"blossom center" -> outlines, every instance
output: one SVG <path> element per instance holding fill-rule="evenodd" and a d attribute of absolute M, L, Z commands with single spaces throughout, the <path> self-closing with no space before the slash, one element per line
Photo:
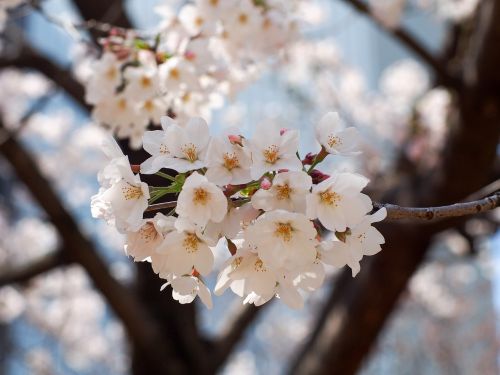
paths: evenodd
<path fill-rule="evenodd" d="M 143 226 L 141 228 L 139 232 L 139 234 L 142 240 L 147 243 L 154 241 L 158 236 L 158 232 L 156 230 L 153 223 L 148 222 Z"/>
<path fill-rule="evenodd" d="M 275 236 L 281 238 L 283 241 L 288 242 L 291 240 L 292 236 L 293 229 L 290 223 L 276 223 Z"/>
<path fill-rule="evenodd" d="M 197 27 L 201 27 L 203 25 L 204 21 L 202 17 L 198 16 L 198 18 L 197 16 L 195 20 L 195 24 Z"/>
<path fill-rule="evenodd" d="M 183 241 L 183 246 L 185 250 L 189 253 L 193 253 L 197 251 L 198 250 L 199 240 L 197 236 L 193 233 L 187 233 Z"/>
<path fill-rule="evenodd" d="M 147 88 L 151 86 L 152 82 L 150 78 L 145 76 L 143 76 L 140 82 L 143 88 Z"/>
<path fill-rule="evenodd" d="M 194 188 L 193 198 L 193 202 L 196 204 L 206 205 L 209 199 L 210 193 L 206 190 L 202 188 L 196 188 L 195 190 Z"/>
<path fill-rule="evenodd" d="M 340 195 L 333 191 L 329 190 L 319 193 L 321 202 L 327 205 L 337 207 L 339 202 L 341 198 Z"/>
<path fill-rule="evenodd" d="M 248 21 L 248 15 L 244 13 L 240 13 L 238 19 L 239 23 L 242 24 L 246 24 Z"/>
<path fill-rule="evenodd" d="M 126 110 L 127 106 L 127 102 L 126 99 L 122 98 L 118 100 L 117 105 L 119 110 Z"/>
<path fill-rule="evenodd" d="M 327 142 L 330 148 L 333 148 L 334 146 L 341 145 L 342 143 L 341 139 L 338 136 L 334 136 L 332 133 L 328 138 L 328 142 Z"/>
<path fill-rule="evenodd" d="M 256 272 L 266 272 L 267 270 L 263 263 L 261 259 L 257 259 L 254 264 L 254 268 Z"/>
<path fill-rule="evenodd" d="M 153 111 L 154 107 L 154 105 L 152 101 L 150 100 L 146 100 L 144 103 L 143 107 L 146 111 L 151 112 Z"/>
<path fill-rule="evenodd" d="M 364 233 L 362 233 L 357 236 L 358 239 L 361 243 L 365 241 L 366 237 L 366 234 Z"/>
<path fill-rule="evenodd" d="M 230 171 L 235 168 L 239 166 L 239 162 L 238 158 L 234 152 L 232 153 L 224 153 L 223 157 L 224 163 L 224 167 Z"/>
<path fill-rule="evenodd" d="M 159 149 L 159 153 L 162 154 L 170 154 L 170 152 L 165 144 L 161 143 Z"/>
<path fill-rule="evenodd" d="M 127 186 L 123 186 L 122 189 L 122 193 L 126 201 L 127 200 L 139 199 L 143 194 L 141 187 L 135 186 L 127 182 Z"/>
<path fill-rule="evenodd" d="M 238 268 L 241 264 L 243 259 L 243 257 L 239 256 L 241 257 L 236 257 L 232 262 L 231 264 L 233 269 L 234 269 Z"/>
<path fill-rule="evenodd" d="M 172 68 L 169 73 L 170 78 L 177 80 L 180 78 L 180 71 L 176 68 Z"/>
<path fill-rule="evenodd" d="M 290 196 L 293 190 L 290 188 L 288 184 L 284 184 L 282 185 L 275 185 L 277 192 L 276 196 L 278 200 L 289 200 L 290 198 Z"/>
<path fill-rule="evenodd" d="M 210 5 L 214 6 L 214 7 L 218 5 L 219 1 L 220 0 L 210 0 Z"/>
<path fill-rule="evenodd" d="M 106 78 L 110 80 L 114 80 L 116 78 L 117 74 L 117 69 L 114 67 L 110 67 L 106 72 Z"/>
<path fill-rule="evenodd" d="M 274 164 L 279 158 L 279 147 L 275 145 L 271 145 L 263 151 L 263 155 L 266 162 L 270 164 Z"/>
<path fill-rule="evenodd" d="M 193 163 L 194 162 L 198 159 L 196 146 L 194 144 L 190 143 L 185 145 L 184 146 L 181 150 L 184 155 L 186 159 Z"/>

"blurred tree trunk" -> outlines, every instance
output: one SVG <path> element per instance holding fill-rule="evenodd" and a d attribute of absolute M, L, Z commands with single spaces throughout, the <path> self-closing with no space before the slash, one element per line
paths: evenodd
<path fill-rule="evenodd" d="M 330 297 L 311 336 L 293 362 L 290 372 L 294 374 L 354 374 L 359 370 L 410 279 L 424 258 L 434 234 L 457 222 L 453 221 L 433 224 L 414 225 L 397 223 L 384 223 L 379 226 L 387 241 L 381 253 L 364 261 L 363 270 L 355 280 L 351 278 L 347 269 L 337 281 L 336 287 Z M 500 25 L 500 0 L 483 0 L 470 32 L 461 32 L 459 46 L 465 46 L 461 49 L 452 48 L 447 69 L 457 71 L 462 84 L 455 92 L 454 112 L 449 124 L 450 130 L 441 165 L 429 176 L 410 176 L 411 180 L 419 180 L 425 184 L 411 184 L 422 188 L 413 190 L 414 204 L 426 206 L 460 201 L 490 181 L 493 174 L 496 151 L 500 133 Z"/>
<path fill-rule="evenodd" d="M 177 360 L 185 364 L 189 373 L 205 374 L 208 368 L 204 345 L 198 334 L 196 320 L 196 304 L 181 305 L 172 299 L 170 286 L 164 291 L 160 293 L 160 287 L 165 281 L 160 279 L 152 271 L 150 263 L 136 263 L 136 284 L 134 290 L 140 300 L 144 303 L 144 307 L 150 312 L 162 329 L 162 334 L 168 336 L 175 345 Z M 124 8 L 124 3 L 120 0 L 108 2 L 97 0 L 76 0 L 75 4 L 81 13 L 83 18 L 87 20 L 92 19 L 111 23 L 116 26 L 123 27 L 133 27 L 127 17 Z M 160 370 L 147 360 L 143 354 L 134 347 L 133 352 L 132 370 L 134 375 L 163 374 Z M 143 150 L 134 150 L 130 148 L 127 141 L 121 141 L 120 146 L 132 164 L 141 164 L 149 155 Z M 156 176 L 147 176 L 144 181 L 154 186 L 164 184 L 165 180 Z"/>

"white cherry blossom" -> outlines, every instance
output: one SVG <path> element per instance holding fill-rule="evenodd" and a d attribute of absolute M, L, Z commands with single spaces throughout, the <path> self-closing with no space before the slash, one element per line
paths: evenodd
<path fill-rule="evenodd" d="M 312 223 L 302 214 L 296 213 L 292 213 L 282 210 L 275 210 L 266 213 L 258 218 L 245 232 L 245 238 L 252 238 L 252 244 L 256 246 L 260 258 L 267 264 L 275 269 L 281 269 L 294 270 L 312 263 L 316 258 L 316 240 L 317 232 Z"/>
<path fill-rule="evenodd" d="M 172 275 L 167 278 L 168 282 L 161 286 L 162 291 L 166 286 L 171 285 L 172 289 L 172 297 L 180 303 L 183 304 L 191 303 L 198 295 L 207 308 L 211 309 L 213 305 L 210 291 L 207 287 L 198 277 L 189 275 L 177 276 Z"/>
<path fill-rule="evenodd" d="M 181 173 L 202 168 L 206 165 L 204 161 L 210 137 L 207 123 L 202 118 L 191 118 L 185 126 L 180 126 L 172 119 L 165 116 L 161 118 L 163 131 L 158 131 L 146 132 L 143 141 L 146 149 L 152 156 L 141 165 L 141 173 L 154 173 L 163 168 L 168 168 L 173 169 Z"/>
<path fill-rule="evenodd" d="M 170 216 L 166 216 L 161 213 L 157 213 L 153 219 L 145 219 L 142 226 L 135 232 L 128 232 L 125 246 L 124 248 L 127 255 L 132 256 L 134 260 L 138 262 L 143 261 L 150 257 L 156 252 L 156 250 L 162 242 L 165 234 L 174 230 L 175 217 Z"/>
<path fill-rule="evenodd" d="M 88 103 L 97 104 L 102 100 L 114 96 L 116 87 L 120 84 L 121 80 L 120 66 L 118 60 L 114 54 L 110 52 L 105 52 L 101 58 L 93 63 L 92 69 L 93 73 L 86 85 L 86 90 L 85 99 Z"/>
<path fill-rule="evenodd" d="M 152 256 L 152 262 L 153 270 L 163 278 L 167 278 L 169 274 L 181 275 L 190 274 L 194 269 L 202 275 L 206 275 L 211 272 L 214 260 L 214 256 L 210 246 L 215 246 L 216 241 L 202 234 L 199 227 L 185 219 L 178 219 L 175 224 L 176 230 L 168 233 L 162 243 L 157 249 L 158 257 Z"/>
<path fill-rule="evenodd" d="M 385 239 L 379 231 L 370 224 L 381 221 L 387 216 L 386 208 L 382 208 L 372 215 L 366 215 L 362 222 L 351 229 L 346 233 L 344 241 L 328 241 L 322 242 L 321 246 L 322 250 L 328 254 L 324 261 L 329 264 L 338 267 L 342 267 L 346 265 L 351 268 L 353 277 L 359 273 L 360 267 L 359 263 L 364 256 L 370 256 L 378 253 L 381 249 L 381 244 L 385 243 Z"/>
<path fill-rule="evenodd" d="M 336 174 L 317 185 L 313 186 L 312 192 L 307 197 L 307 215 L 310 219 L 314 219 L 318 218 L 322 225 L 329 230 L 343 232 L 349 227 L 359 224 L 362 220 L 365 214 L 369 212 L 372 208 L 371 199 L 360 191 L 367 185 L 369 180 L 361 175 L 345 172 Z"/>
<path fill-rule="evenodd" d="M 302 164 L 296 155 L 298 148 L 299 139 L 298 138 L 299 134 L 297 130 L 290 130 L 282 131 L 276 125 L 262 124 L 257 127 L 254 135 L 252 139 L 247 142 L 252 153 L 252 158 L 251 177 L 255 180 L 259 179 L 265 172 L 276 171 L 284 169 L 293 170 L 302 170 Z"/>
<path fill-rule="evenodd" d="M 103 218 L 110 224 L 114 224 L 121 233 L 129 230 L 134 231 L 141 227 L 143 213 L 148 206 L 149 192 L 148 185 L 140 180 L 139 175 L 134 175 L 130 166 L 127 156 L 114 157 L 105 168 L 100 172 L 99 179 L 101 187 L 98 193 L 91 198 L 91 209 L 93 218 Z M 106 152 L 115 156 L 118 154 L 118 146 L 114 140 L 107 141 L 116 146 L 106 146 Z"/>
<path fill-rule="evenodd" d="M 325 149 L 328 153 L 342 155 L 346 156 L 359 154 L 358 148 L 361 140 L 361 137 L 357 129 L 353 127 L 348 127 L 343 129 L 340 118 L 337 112 L 329 112 L 321 118 L 315 128 L 316 138 L 318 141 Z"/>
<path fill-rule="evenodd" d="M 223 192 L 214 184 L 208 181 L 206 177 L 195 172 L 186 179 L 177 201 L 176 212 L 180 217 L 188 218 L 194 223 L 201 226 L 205 226 L 210 220 L 214 222 L 221 222 L 226 215 L 228 207 L 227 199 Z"/>
<path fill-rule="evenodd" d="M 127 81 L 127 85 L 125 89 L 125 95 L 132 100 L 148 100 L 159 94 L 160 89 L 159 88 L 158 74 L 156 66 L 140 66 L 138 67 L 127 67 L 124 71 L 124 76 Z"/>
<path fill-rule="evenodd" d="M 273 179 L 272 186 L 268 189 L 259 189 L 252 197 L 251 201 L 254 208 L 269 211 L 277 209 L 287 210 L 293 212 L 305 213 L 306 209 L 306 196 L 310 189 L 312 184 L 312 179 L 308 174 L 302 171 L 291 171 L 277 174 Z"/>
<path fill-rule="evenodd" d="M 189 91 L 199 88 L 199 84 L 193 64 L 185 58 L 179 57 L 172 57 L 159 67 L 160 87 L 167 93 L 175 94 L 183 90 Z"/>
<path fill-rule="evenodd" d="M 250 167 L 252 162 L 247 148 L 235 143 L 230 142 L 228 135 L 219 137 L 213 137 L 208 148 L 206 162 L 207 168 L 206 177 L 211 181 L 220 186 L 231 184 L 235 185 L 250 182 L 252 179 L 250 175 Z"/>

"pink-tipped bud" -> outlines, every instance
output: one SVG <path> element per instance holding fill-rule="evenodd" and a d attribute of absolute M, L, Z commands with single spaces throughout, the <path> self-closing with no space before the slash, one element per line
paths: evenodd
<path fill-rule="evenodd" d="M 260 187 L 265 190 L 269 190 L 271 188 L 272 184 L 270 180 L 266 178 L 264 178 L 261 182 Z"/>
<path fill-rule="evenodd" d="M 330 177 L 329 175 L 325 174 L 320 171 L 316 169 L 314 169 L 310 174 L 312 178 L 313 184 L 318 184 L 327 179 Z"/>
<path fill-rule="evenodd" d="M 228 137 L 229 141 L 233 144 L 242 144 L 242 137 L 240 135 L 236 135 L 230 134 L 232 135 L 228 135 Z"/>
<path fill-rule="evenodd" d="M 312 165 L 317 155 L 318 154 L 314 154 L 311 152 L 309 152 L 302 161 L 302 164 L 305 165 Z"/>
<path fill-rule="evenodd" d="M 278 173 L 282 173 L 287 172 L 290 170 L 288 169 L 280 169 L 279 168 Z"/>
<path fill-rule="evenodd" d="M 186 51 L 184 55 L 187 60 L 194 60 L 196 58 L 196 54 L 194 52 L 190 51 Z"/>
<path fill-rule="evenodd" d="M 281 129 L 280 130 L 280 134 L 281 136 L 285 134 L 288 130 L 287 128 L 283 128 Z"/>

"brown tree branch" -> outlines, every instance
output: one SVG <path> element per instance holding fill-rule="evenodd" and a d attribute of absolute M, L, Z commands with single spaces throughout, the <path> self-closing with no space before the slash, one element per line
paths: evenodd
<path fill-rule="evenodd" d="M 10 284 L 23 284 L 36 277 L 68 263 L 65 258 L 62 250 L 57 250 L 28 264 L 18 268 L 4 272 L 0 276 L 0 288 Z"/>
<path fill-rule="evenodd" d="M 500 192 L 497 192 L 487 197 L 474 201 L 469 202 L 457 203 L 451 205 L 432 207 L 405 207 L 393 204 L 385 203 L 373 203 L 374 209 L 378 210 L 385 207 L 387 211 L 387 220 L 415 219 L 420 220 L 433 220 L 447 218 L 458 217 L 476 214 L 495 209 L 500 206 Z M 146 210 L 147 212 L 176 207 L 177 201 L 171 201 L 150 205 Z"/>
<path fill-rule="evenodd" d="M 241 301 L 237 303 L 241 307 L 230 317 L 225 329 L 222 333 L 220 338 L 213 344 L 214 346 L 213 352 L 211 356 L 212 360 L 211 364 L 214 373 L 224 364 L 233 351 L 238 342 L 242 339 L 248 328 L 255 320 L 267 304 L 259 307 L 252 305 L 241 305 Z"/>
<path fill-rule="evenodd" d="M 140 350 L 143 356 L 156 366 L 162 374 L 171 371 L 175 373 L 185 373 L 184 366 L 173 357 L 166 361 L 166 353 L 172 352 L 172 347 L 169 341 L 161 336 L 153 320 L 142 306 L 131 293 L 111 276 L 106 265 L 98 255 L 91 242 L 82 234 L 73 218 L 64 207 L 48 181 L 42 175 L 35 161 L 15 138 L 10 137 L 0 145 L 0 152 L 11 164 L 20 180 L 23 181 L 35 200 L 45 212 L 52 223 L 56 228 L 63 244 L 64 255 L 67 259 L 80 265 L 84 268 L 96 287 L 102 294 L 125 327 L 132 341 Z M 0 120 L 0 128 L 4 127 Z"/>
<path fill-rule="evenodd" d="M 374 18 L 369 6 L 360 0 L 341 0 L 350 5 L 363 14 L 369 17 L 373 22 L 386 31 L 403 45 L 405 46 L 419 58 L 429 66 L 430 66 L 438 77 L 440 82 L 444 85 L 455 88 L 459 88 L 461 86 L 461 82 L 455 77 L 451 76 L 447 70 L 445 65 L 434 56 L 418 41 L 407 31 L 401 28 L 390 29 L 385 26 L 378 20 Z"/>
<path fill-rule="evenodd" d="M 454 204 L 445 206 L 419 208 L 415 207 L 404 207 L 392 204 L 382 203 L 375 203 L 374 206 L 377 210 L 384 207 L 387 209 L 387 220 L 415 219 L 420 220 L 431 220 L 472 215 L 495 209 L 500 206 L 500 192 L 497 193 L 482 199 L 474 201 Z"/>
<path fill-rule="evenodd" d="M 89 110 L 92 108 L 84 101 L 84 87 L 77 81 L 73 78 L 70 70 L 62 68 L 40 54 L 32 48 L 26 42 L 21 49 L 21 53 L 19 56 L 12 58 L 4 58 L 0 59 L 0 68 L 12 67 L 33 69 L 39 72 L 52 81 L 59 87 L 65 91 L 68 95 L 85 109 Z"/>

